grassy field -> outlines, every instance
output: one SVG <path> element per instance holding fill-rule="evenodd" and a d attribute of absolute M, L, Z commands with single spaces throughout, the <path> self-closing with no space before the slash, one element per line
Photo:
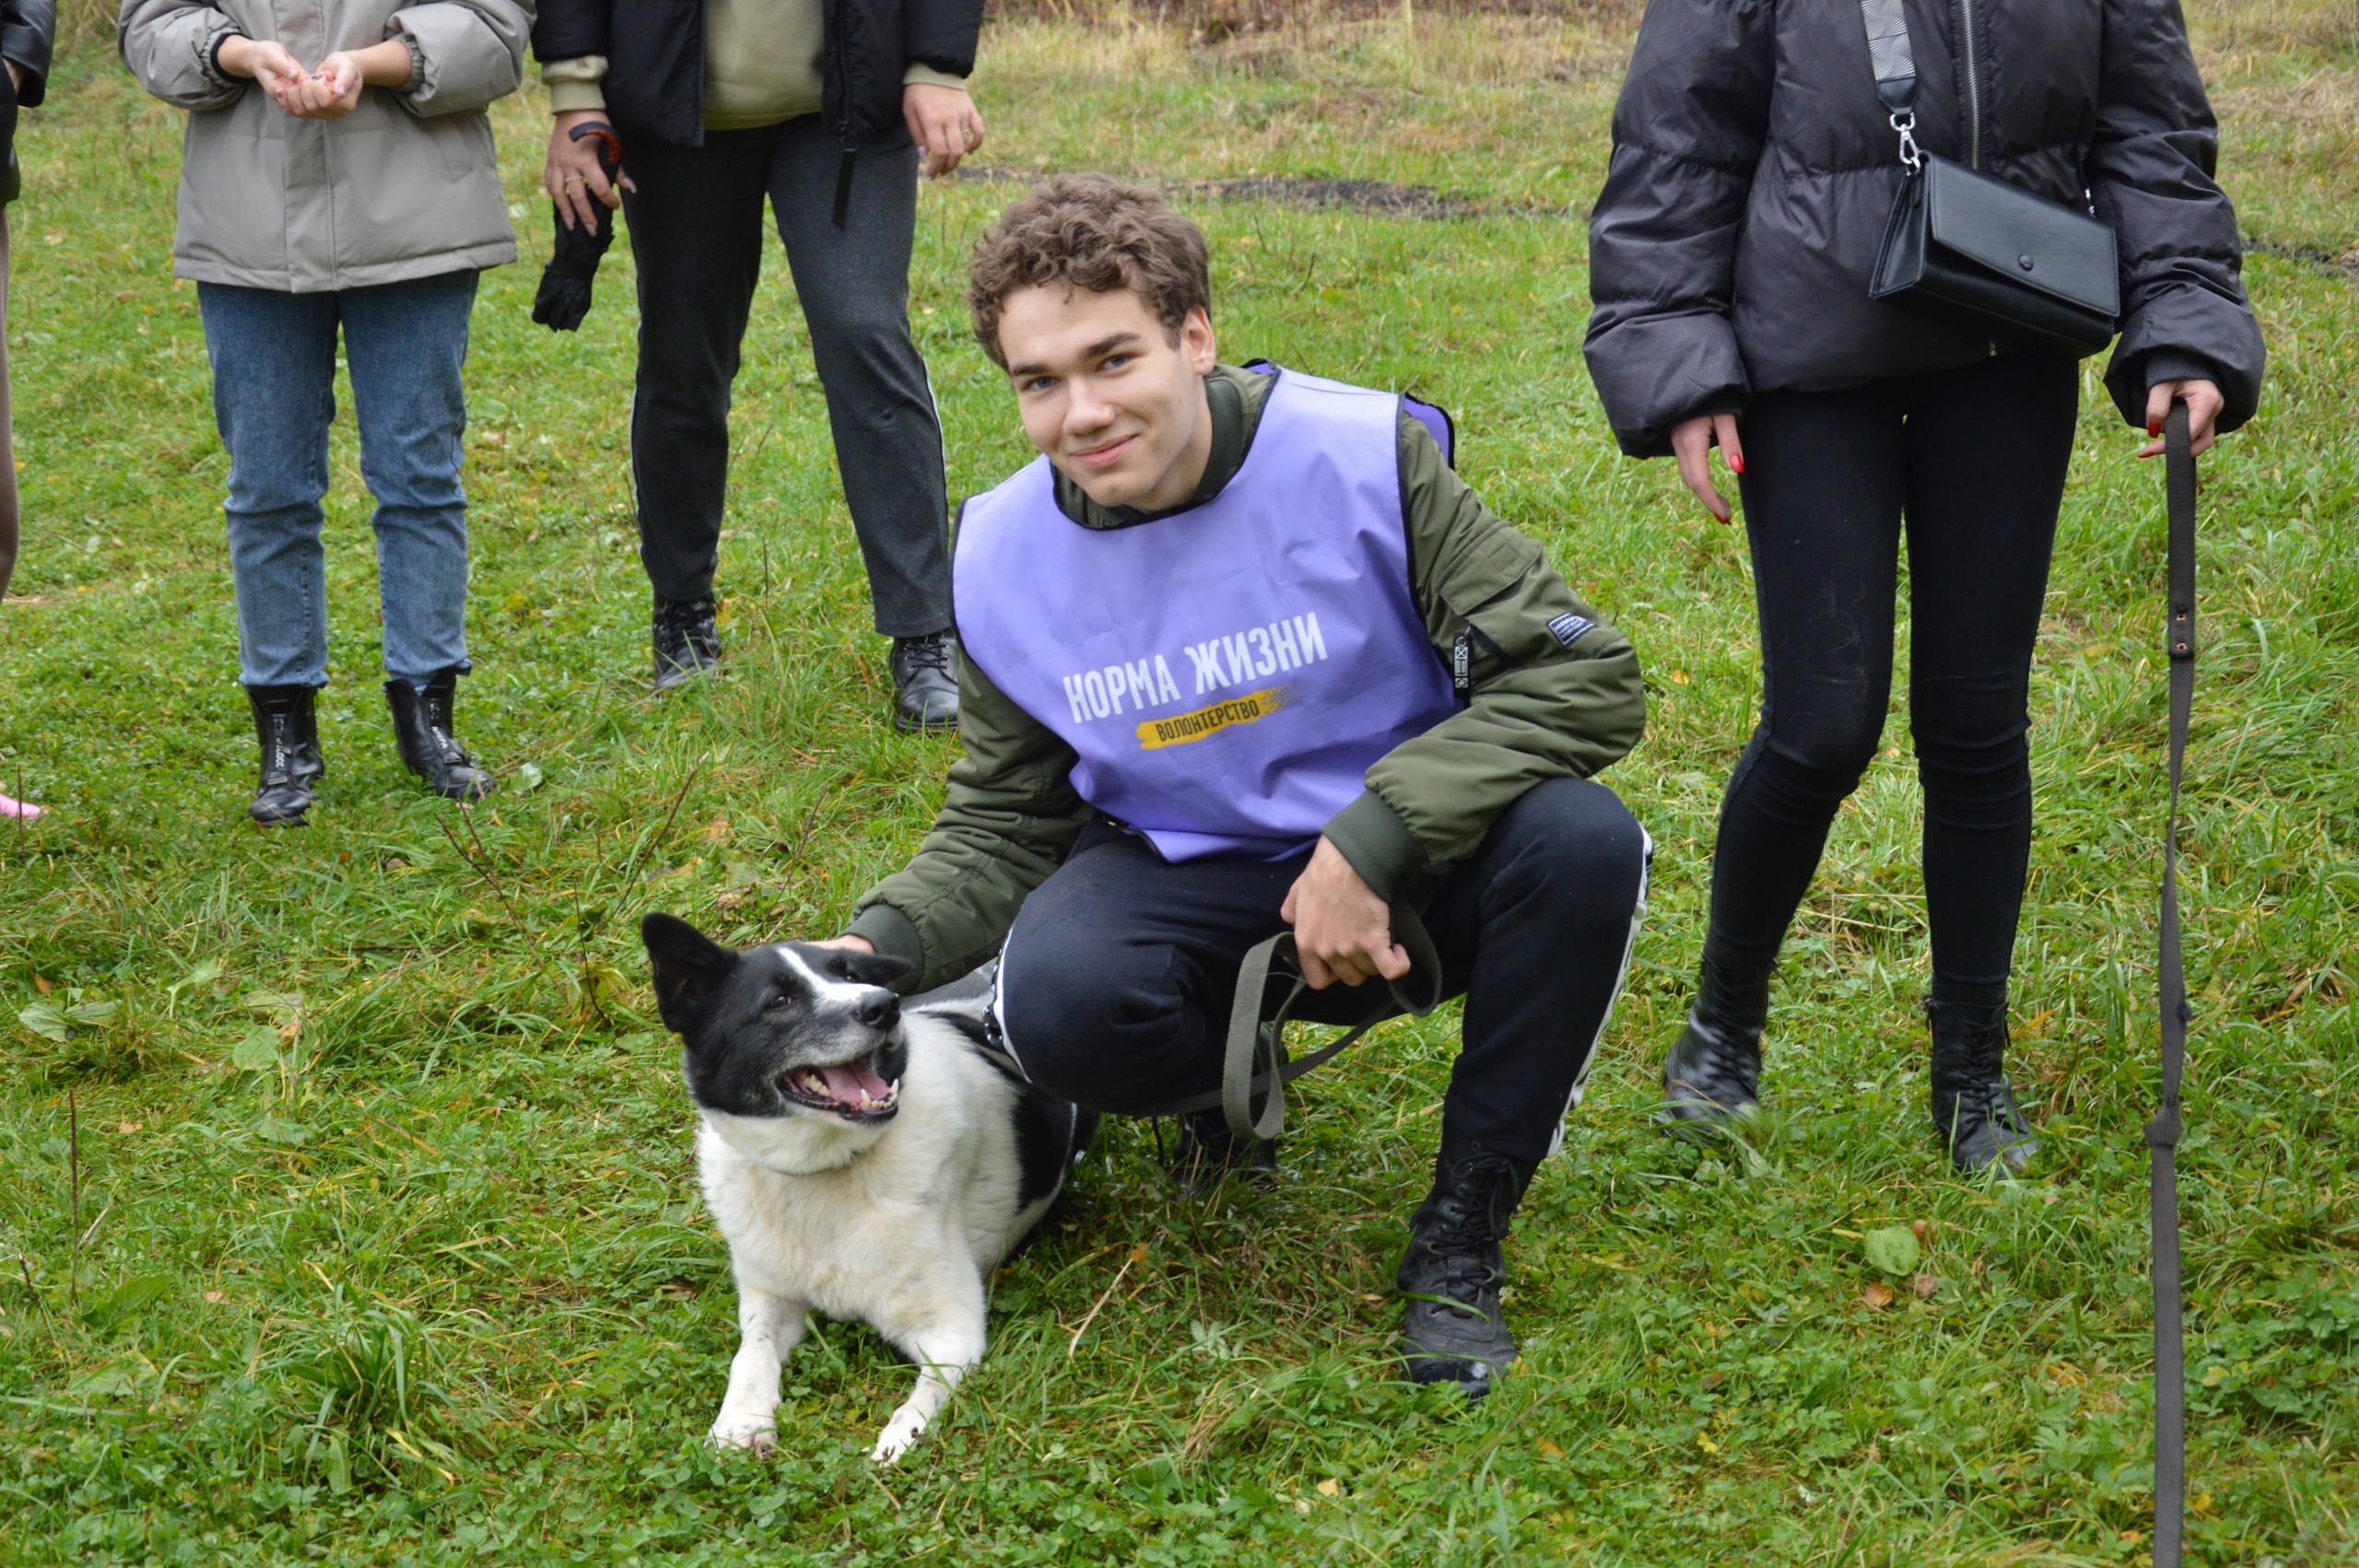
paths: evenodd
<path fill-rule="evenodd" d="M 477 673 L 462 693 L 463 731 L 506 788 L 472 813 L 421 799 L 397 767 L 377 691 L 373 566 L 349 417 L 338 425 L 329 537 L 336 675 L 323 702 L 330 776 L 308 831 L 264 836 L 243 818 L 252 740 L 235 683 L 234 620 L 193 287 L 169 275 L 179 122 L 124 78 L 84 23 L 22 145 L 26 198 L 9 211 L 27 558 L 0 612 L 0 786 L 56 809 L 0 828 L 0 1562 L 2124 1562 L 2142 1561 L 2150 1504 L 2150 1322 L 2141 1129 L 2155 1092 L 2151 962 L 2163 724 L 2161 481 L 2086 380 L 2075 465 L 2035 687 L 2042 806 L 2020 954 L 2018 1075 L 2041 1104 L 2046 1150 L 2030 1181 L 1989 1189 L 1951 1179 L 1923 1123 L 1919 828 L 1905 721 L 1839 825 L 1778 993 L 1771 1117 L 1756 1148 L 1710 1153 L 1665 1140 L 1648 1116 L 1698 940 L 1716 794 L 1750 723 L 1755 652 L 1741 537 L 1615 453 L 1577 353 L 1587 308 L 1580 216 L 1601 179 L 1627 22 L 1418 13 L 1244 32 L 1101 18 L 998 23 L 986 41 L 984 164 L 1192 180 L 1376 179 L 1434 188 L 1485 209 L 1438 219 L 1219 198 L 1191 207 L 1211 234 L 1230 357 L 1414 389 L 1453 408 L 1465 469 L 1637 642 L 1650 672 L 1646 741 L 1610 776 L 1661 846 L 1638 963 L 1587 1104 L 1535 1186 L 1511 1247 L 1522 1373 L 1477 1410 L 1391 1381 L 1387 1354 L 1405 1210 L 1423 1190 L 1454 1024 L 1396 1026 L 1305 1094 L 1285 1181 L 1196 1207 L 1167 1187 L 1148 1128 L 1110 1125 L 1051 1232 L 999 1277 L 982 1370 L 898 1470 L 864 1454 L 909 1375 L 866 1329 L 824 1325 L 790 1364 L 780 1454 L 766 1464 L 700 1445 L 734 1345 L 724 1248 L 702 1214 L 674 1047 L 655 1023 L 632 925 L 644 908 L 686 914 L 739 941 L 832 930 L 927 824 L 954 743 L 896 736 L 820 400 L 782 266 L 766 284 L 739 388 L 723 679 L 662 704 L 645 696 L 645 591 L 628 504 L 628 255 L 579 337 L 527 321 L 532 263 L 491 275 L 475 318 L 469 434 Z M 2203 656 L 2186 833 L 2197 1016 L 2186 1154 L 2195 1561 L 2205 1564 L 2359 1562 L 2359 8 L 2351 0 L 2191 0 L 2273 361 L 2261 415 L 2207 462 Z M 957 301 L 963 256 L 1020 186 L 961 180 L 925 192 L 912 310 L 948 423 L 954 493 L 992 483 L 1024 454 Z M 528 94 L 498 115 L 528 250 L 546 254 Z M 1921 1257 L 1887 1274 L 1866 1234 L 1910 1227 Z"/>

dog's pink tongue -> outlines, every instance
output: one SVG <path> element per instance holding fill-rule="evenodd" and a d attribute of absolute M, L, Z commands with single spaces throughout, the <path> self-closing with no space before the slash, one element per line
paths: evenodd
<path fill-rule="evenodd" d="M 819 1069 L 831 1096 L 847 1105 L 858 1105 L 863 1094 L 873 1102 L 881 1102 L 889 1097 L 891 1091 L 886 1082 L 863 1060 L 850 1063 L 826 1066 Z"/>

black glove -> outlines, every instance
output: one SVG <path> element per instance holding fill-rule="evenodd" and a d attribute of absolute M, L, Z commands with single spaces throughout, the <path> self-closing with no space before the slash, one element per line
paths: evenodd
<path fill-rule="evenodd" d="M 556 331 L 576 331 L 591 308 L 596 269 L 611 243 L 616 213 L 604 212 L 594 231 L 583 225 L 569 224 L 564 209 L 553 204 L 555 232 L 554 253 L 542 276 L 531 319 Z M 598 139 L 596 150 L 600 170 L 611 184 L 620 170 L 620 143 L 609 124 L 593 122 L 575 126 L 570 133 L 571 141 L 593 135 Z"/>

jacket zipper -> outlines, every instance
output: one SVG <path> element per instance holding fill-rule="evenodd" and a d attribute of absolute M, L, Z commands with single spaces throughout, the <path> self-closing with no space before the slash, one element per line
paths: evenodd
<path fill-rule="evenodd" d="M 1979 170 L 1982 166 L 1982 113 L 1981 88 L 1974 0 L 1958 0 L 1961 21 L 1962 62 L 1966 113 L 1966 161 L 1969 168 Z"/>

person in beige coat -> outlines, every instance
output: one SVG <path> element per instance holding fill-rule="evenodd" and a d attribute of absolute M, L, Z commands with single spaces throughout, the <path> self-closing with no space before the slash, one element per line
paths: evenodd
<path fill-rule="evenodd" d="M 464 638 L 467 540 L 461 463 L 467 331 L 479 270 L 516 259 L 486 106 L 517 88 L 534 13 L 529 0 L 125 0 L 118 23 L 122 58 L 149 93 L 189 112 L 174 250 L 175 275 L 196 281 L 214 379 L 217 424 L 231 462 L 226 511 L 240 621 L 241 669 L 261 745 L 261 781 L 249 813 L 264 825 L 301 825 L 323 771 L 313 697 L 328 674 L 322 512 L 339 333 L 350 372 L 379 556 L 386 692 L 403 762 L 446 799 L 475 800 L 493 787 L 452 733 L 456 677 L 470 668 Z"/>

